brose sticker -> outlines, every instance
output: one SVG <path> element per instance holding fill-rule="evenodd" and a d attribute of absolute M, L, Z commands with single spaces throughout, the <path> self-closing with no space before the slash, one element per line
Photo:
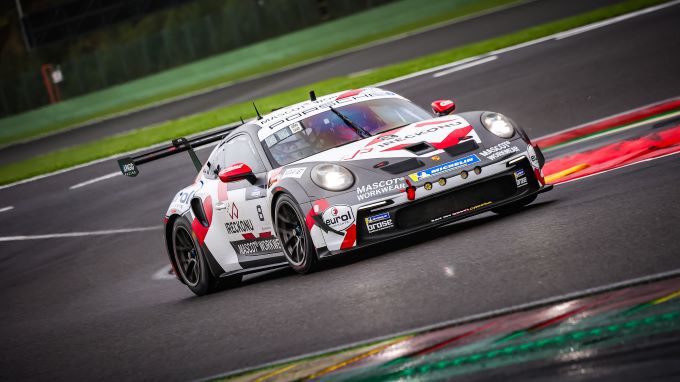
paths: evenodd
<path fill-rule="evenodd" d="M 365 222 L 368 232 L 372 233 L 383 230 L 390 229 L 394 227 L 393 221 L 389 212 L 385 212 L 377 215 L 370 216 L 365 218 Z"/>
<path fill-rule="evenodd" d="M 516 186 L 518 187 L 522 187 L 528 185 L 528 181 L 525 175 L 525 173 L 523 169 L 519 169 L 514 172 L 514 176 L 516 181 Z"/>

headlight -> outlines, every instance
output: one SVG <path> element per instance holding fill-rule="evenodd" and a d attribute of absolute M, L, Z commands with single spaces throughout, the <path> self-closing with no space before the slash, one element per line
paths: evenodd
<path fill-rule="evenodd" d="M 319 164 L 312 169 L 311 176 L 312 181 L 318 186 L 330 191 L 342 191 L 351 187 L 354 182 L 354 176 L 349 170 L 341 166 L 333 164 Z"/>
<path fill-rule="evenodd" d="M 514 134 L 514 127 L 510 119 L 499 113 L 487 112 L 482 115 L 481 120 L 482 124 L 491 132 L 499 137 L 507 139 L 512 137 Z"/>

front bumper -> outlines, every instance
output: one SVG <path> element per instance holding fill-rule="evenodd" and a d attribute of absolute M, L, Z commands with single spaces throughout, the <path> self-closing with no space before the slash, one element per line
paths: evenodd
<path fill-rule="evenodd" d="M 381 201 L 359 206 L 356 212 L 356 244 L 352 249 L 320 251 L 319 257 L 323 258 L 351 251 L 406 235 L 444 225 L 503 206 L 552 189 L 551 185 L 544 186 L 527 156 L 513 161 L 505 161 L 484 167 L 477 179 L 464 181 L 457 175 L 448 179 L 448 184 L 435 191 L 429 193 L 422 187 L 418 187 L 416 200 L 408 201 L 404 193 L 397 197 L 387 198 Z M 517 173 L 523 173 L 526 180 L 518 180 Z"/>

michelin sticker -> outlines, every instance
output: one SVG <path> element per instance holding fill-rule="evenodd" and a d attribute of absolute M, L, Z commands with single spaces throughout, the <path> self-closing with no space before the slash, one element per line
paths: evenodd
<path fill-rule="evenodd" d="M 457 159 L 453 161 L 442 164 L 428 169 L 407 175 L 414 181 L 417 182 L 421 180 L 432 176 L 436 176 L 443 173 L 453 170 L 457 168 L 469 165 L 475 163 L 479 162 L 480 160 L 477 156 L 473 154 L 462 158 Z"/>
<path fill-rule="evenodd" d="M 356 192 L 358 200 L 360 201 L 374 197 L 379 196 L 398 191 L 404 190 L 407 186 L 402 178 L 394 178 L 391 179 L 375 182 L 365 185 L 356 188 Z"/>
<path fill-rule="evenodd" d="M 511 142 L 507 141 L 503 142 L 480 152 L 480 154 L 490 160 L 494 160 L 505 156 L 514 153 L 521 151 L 517 146 L 511 146 Z"/>
<path fill-rule="evenodd" d="M 328 208 L 323 212 L 322 217 L 323 220 L 326 225 L 335 230 L 340 231 L 346 230 L 348 228 L 355 222 L 355 217 L 353 211 L 351 207 L 347 205 L 336 205 Z"/>
<path fill-rule="evenodd" d="M 394 227 L 393 221 L 389 212 L 385 212 L 377 215 L 370 216 L 365 218 L 365 222 L 368 232 L 371 233 L 387 229 L 390 229 Z"/>

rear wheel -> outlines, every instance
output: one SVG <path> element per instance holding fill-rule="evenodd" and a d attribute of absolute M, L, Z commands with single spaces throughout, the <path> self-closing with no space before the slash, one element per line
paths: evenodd
<path fill-rule="evenodd" d="M 533 202 L 537 197 L 535 194 L 515 202 L 493 209 L 492 208 L 492 212 L 502 215 L 506 215 L 515 213 L 519 211 L 529 204 Z"/>
<path fill-rule="evenodd" d="M 297 203 L 289 195 L 283 195 L 277 201 L 275 208 L 275 227 L 277 235 L 281 242 L 284 254 L 291 267 L 298 273 L 308 273 L 317 269 L 318 265 L 318 258 L 309 232 L 306 227 L 305 222 L 299 210 Z"/>
<path fill-rule="evenodd" d="M 208 267 L 207 262 L 194 235 L 190 225 L 184 219 L 177 219 L 174 224 L 172 233 L 173 255 L 179 276 L 192 292 L 200 296 L 211 293 L 218 289 L 219 282 L 211 273 Z"/>

